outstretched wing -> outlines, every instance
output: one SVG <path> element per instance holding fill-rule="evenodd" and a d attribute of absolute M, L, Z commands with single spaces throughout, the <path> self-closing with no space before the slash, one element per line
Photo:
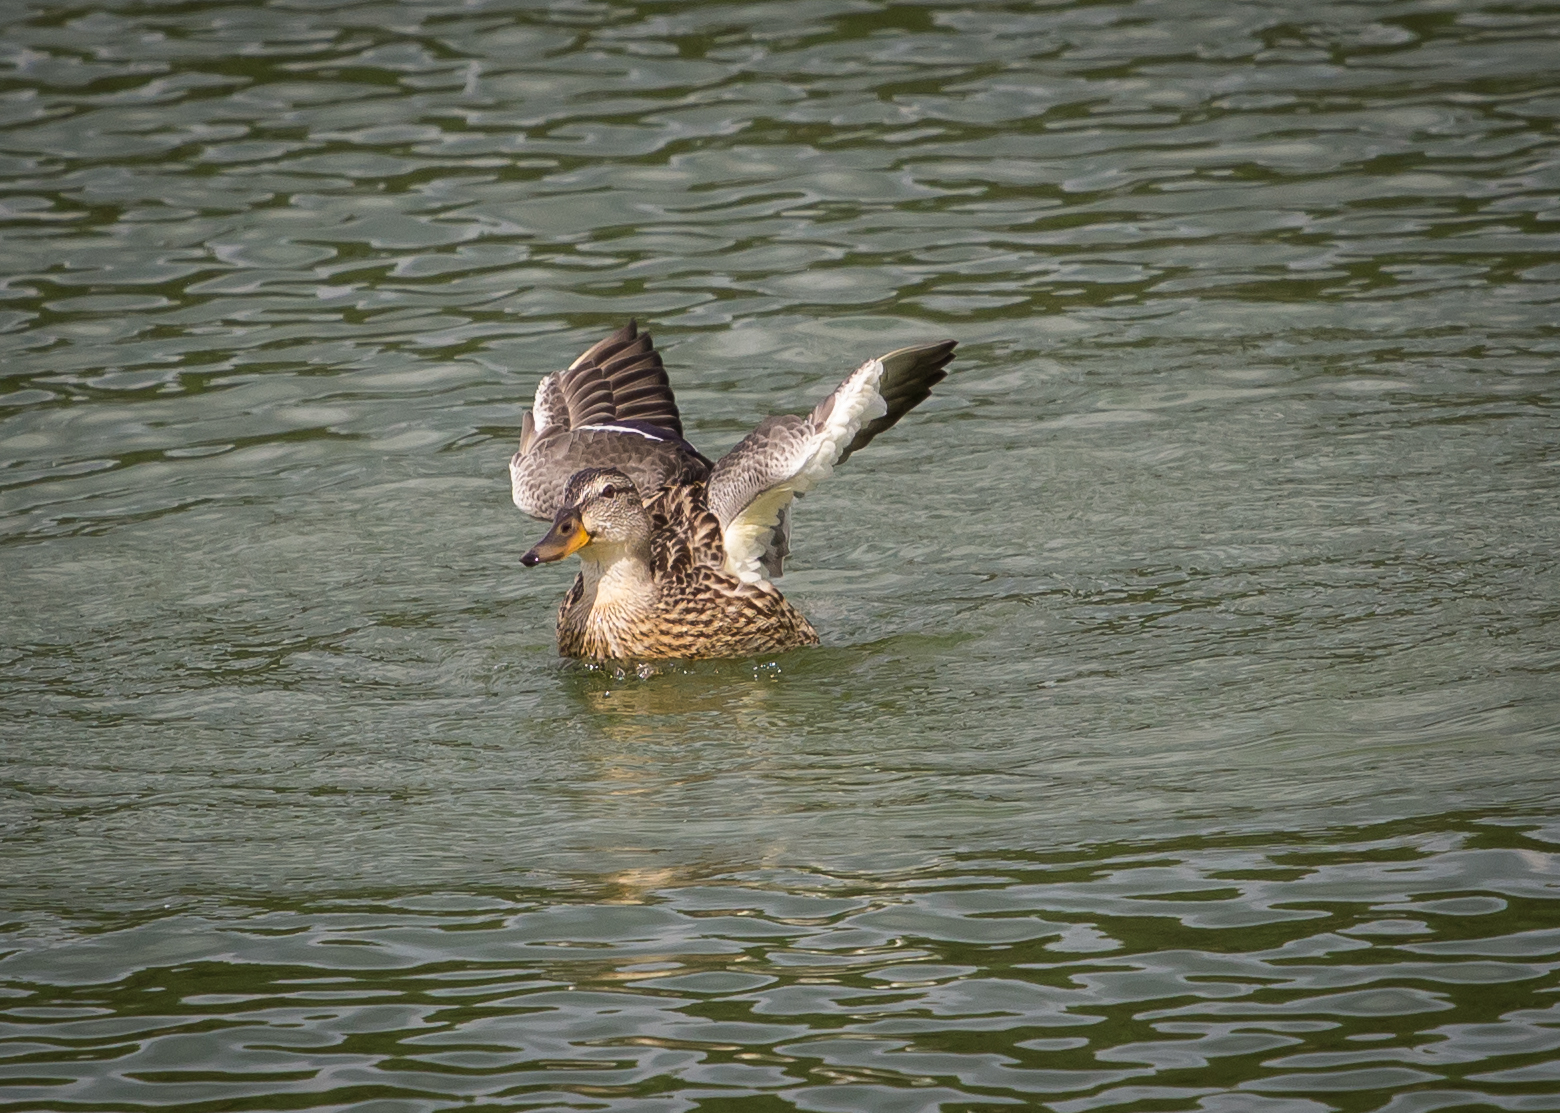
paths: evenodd
<path fill-rule="evenodd" d="M 793 499 L 807 492 L 832 473 L 832 469 L 928 397 L 932 386 L 944 378 L 956 343 L 952 340 L 901 349 L 863 364 L 809 414 L 769 417 L 715 464 L 708 483 L 709 505 L 721 524 L 727 571 L 750 583 L 764 579 L 761 567 L 778 577 L 789 546 L 789 508 Z"/>
<path fill-rule="evenodd" d="M 532 410 L 524 417 L 520 450 L 524 454 L 535 441 L 552 430 L 575 430 L 595 425 L 647 425 L 683 437 L 683 427 L 667 374 L 649 333 L 640 333 L 634 320 L 586 350 L 566 370 L 545 376 L 539 383 Z"/>

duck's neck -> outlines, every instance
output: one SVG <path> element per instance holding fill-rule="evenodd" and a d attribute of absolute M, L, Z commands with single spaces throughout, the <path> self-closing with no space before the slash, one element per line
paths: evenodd
<path fill-rule="evenodd" d="M 650 568 L 648 548 L 593 543 L 580 551 L 584 591 L 582 603 L 588 610 L 587 625 L 607 641 L 617 641 L 617 634 L 653 612 L 659 599 L 659 591 Z"/>

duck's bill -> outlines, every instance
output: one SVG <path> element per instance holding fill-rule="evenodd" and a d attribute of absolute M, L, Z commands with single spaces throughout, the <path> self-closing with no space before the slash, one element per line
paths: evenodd
<path fill-rule="evenodd" d="M 545 536 L 520 559 L 522 564 L 530 568 L 540 563 L 560 560 L 574 553 L 590 542 L 591 537 L 584 527 L 576 509 L 566 507 L 558 511 L 553 524 Z"/>

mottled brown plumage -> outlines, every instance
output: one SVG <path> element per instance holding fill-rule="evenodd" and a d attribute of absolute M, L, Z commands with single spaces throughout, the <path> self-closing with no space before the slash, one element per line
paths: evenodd
<path fill-rule="evenodd" d="M 642 500 L 627 475 L 615 469 L 587 469 L 571 480 L 565 498 L 570 508 L 559 513 L 565 529 L 573 530 L 571 510 L 593 537 L 573 551 L 580 555 L 583 567 L 558 611 L 557 632 L 560 655 L 600 660 L 740 657 L 817 644 L 817 633 L 769 582 L 747 583 L 724 570 L 725 556 L 718 519 L 708 508 L 704 483 L 664 486 Z M 538 549 L 561 530 L 558 522 Z"/>

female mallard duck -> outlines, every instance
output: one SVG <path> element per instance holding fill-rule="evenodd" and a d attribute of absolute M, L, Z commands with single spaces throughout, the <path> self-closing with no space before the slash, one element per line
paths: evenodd
<path fill-rule="evenodd" d="M 545 376 L 523 421 L 520 446 L 510 463 L 513 502 L 526 513 L 553 522 L 546 535 L 521 560 L 528 567 L 578 554 L 583 567 L 558 612 L 559 654 L 598 660 L 748 656 L 818 643 L 816 631 L 764 576 L 780 577 L 789 546 L 789 504 L 923 400 L 945 375 L 955 341 L 903 348 L 863 364 L 809 414 L 771 416 L 714 464 L 687 442 L 666 373 L 649 335 L 631 323 L 583 353 L 567 370 Z"/>

